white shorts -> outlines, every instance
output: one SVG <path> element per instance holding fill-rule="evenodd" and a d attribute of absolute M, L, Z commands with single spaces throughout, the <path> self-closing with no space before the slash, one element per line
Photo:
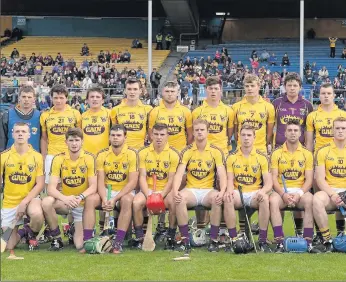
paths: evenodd
<path fill-rule="evenodd" d="M 83 214 L 84 207 L 83 206 L 79 206 L 79 207 L 71 209 L 71 212 L 73 219 L 74 222 L 82 222 Z M 67 216 L 65 217 L 69 216 L 66 214 L 61 215 L 64 217 Z"/>
<path fill-rule="evenodd" d="M 250 207 L 251 207 L 251 202 L 253 198 L 257 193 L 259 191 L 255 191 L 251 192 L 244 192 L 242 193 L 243 195 L 244 202 L 245 206 Z M 240 197 L 240 194 L 238 190 L 233 190 L 236 191 L 239 195 Z"/>
<path fill-rule="evenodd" d="M 53 161 L 54 155 L 47 155 L 45 161 L 45 183 L 48 184 L 49 184 L 49 180 L 51 169 L 52 159 Z"/>
<path fill-rule="evenodd" d="M 346 190 L 346 188 L 332 188 L 334 192 L 338 193 L 343 192 L 345 192 Z"/>
<path fill-rule="evenodd" d="M 1 209 L 1 227 L 8 227 L 12 225 L 15 219 L 16 213 L 18 206 L 17 207 L 11 208 L 5 208 Z M 16 223 L 16 226 L 22 225 L 24 222 L 23 217 L 21 220 Z"/>
<path fill-rule="evenodd" d="M 112 198 L 116 197 L 119 193 L 121 191 L 113 191 L 112 189 L 111 194 L 111 198 Z M 135 191 L 133 190 L 129 193 L 132 194 L 134 197 L 135 195 Z M 106 189 L 106 196 L 108 192 L 106 188 L 105 191 Z"/>
<path fill-rule="evenodd" d="M 303 190 L 300 188 L 287 188 L 287 193 L 290 194 L 299 194 L 301 197 L 304 193 Z"/>
<path fill-rule="evenodd" d="M 202 205 L 204 199 L 210 191 L 212 191 L 215 189 L 210 189 L 192 188 L 184 188 L 182 191 L 186 190 L 192 192 L 196 199 L 197 204 L 195 205 Z"/>

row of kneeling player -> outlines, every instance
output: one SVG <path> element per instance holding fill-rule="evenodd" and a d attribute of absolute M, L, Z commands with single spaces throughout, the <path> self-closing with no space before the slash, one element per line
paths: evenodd
<path fill-rule="evenodd" d="M 287 123 L 285 134 L 286 142 L 272 153 L 270 165 L 267 156 L 254 148 L 255 130 L 251 125 L 243 125 L 240 131 L 240 146 L 226 157 L 221 150 L 208 141 L 208 123 L 200 118 L 193 122 L 193 130 L 194 142 L 179 153 L 168 145 L 168 132 L 167 125 L 158 123 L 153 126 L 152 144 L 137 151 L 126 146 L 126 128 L 122 125 L 114 125 L 110 131 L 110 147 L 100 152 L 96 157 L 82 149 L 83 135 L 79 128 L 70 128 L 66 134 L 66 142 L 69 152 L 56 155 L 52 162 L 48 187 L 48 196 L 40 200 L 39 195 L 44 188 L 43 157 L 28 144 L 29 128 L 27 124 L 17 122 L 13 129 L 14 146 L 1 154 L 1 176 L 4 180 L 4 199 L 1 214 L 1 228 L 5 229 L 15 223 L 19 226 L 25 213 L 30 219 L 30 223 L 25 224 L 22 229 L 13 232 L 8 244 L 8 249 L 13 249 L 20 239 L 25 238 L 31 250 L 37 248 L 38 244 L 36 237 L 45 220 L 49 227 L 52 240 L 50 250 L 59 250 L 63 247 L 57 214 L 71 214 L 75 223 L 74 244 L 79 252 L 85 252 L 84 245 L 92 239 L 95 222 L 95 211 L 98 207 L 109 212 L 114 210 L 115 205 L 119 205 L 120 211 L 117 222 L 117 232 L 112 242 L 112 253 L 117 254 L 122 252 L 124 239 L 132 218 L 136 236 L 134 247 L 141 248 L 144 236 L 143 227 L 143 211 L 146 206 L 148 196 L 154 193 L 161 193 L 165 206 L 169 211 L 169 228 L 167 232 L 167 248 L 172 249 L 178 248 L 188 254 L 190 250 L 188 219 L 188 209 L 200 205 L 210 209 L 210 239 L 208 250 L 212 252 L 219 250 L 217 239 L 222 215 L 232 242 L 237 241 L 236 218 L 235 210 L 246 206 L 259 210 L 259 249 L 264 252 L 273 252 L 268 244 L 267 231 L 270 220 L 273 227 L 275 240 L 277 244 L 275 252 L 285 251 L 283 244 L 284 237 L 281 210 L 288 206 L 304 209 L 304 237 L 310 252 L 328 252 L 333 250 L 326 211 L 346 207 L 345 193 L 346 181 L 344 174 L 346 170 L 346 119 L 341 117 L 334 120 L 333 125 L 334 138 L 331 143 L 321 148 L 315 155 L 315 169 L 312 154 L 300 144 L 301 127 L 299 122 L 291 121 Z M 322 244 L 312 245 L 314 218 L 322 234 Z M 320 190 L 314 194 L 310 193 L 314 177 L 314 168 L 316 182 Z M 177 225 L 180 229 L 181 241 L 178 246 L 175 239 Z M 107 199 L 106 187 L 111 185 L 111 198 Z M 238 186 L 242 187 L 243 202 L 241 201 Z M 156 182 L 154 186 L 152 174 L 156 176 Z"/>

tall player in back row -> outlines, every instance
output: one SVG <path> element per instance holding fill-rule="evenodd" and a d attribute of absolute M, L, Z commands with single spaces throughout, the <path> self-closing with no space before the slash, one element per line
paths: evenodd
<path fill-rule="evenodd" d="M 112 124 L 121 124 L 125 126 L 127 133 L 126 144 L 130 147 L 138 150 L 144 146 L 144 143 L 147 136 L 147 129 L 148 115 L 152 107 L 148 105 L 144 105 L 139 98 L 142 91 L 142 84 L 140 80 L 134 79 L 128 79 L 125 84 L 125 89 L 126 99 L 123 99 L 120 105 L 113 108 L 111 112 L 111 116 Z"/>
<path fill-rule="evenodd" d="M 192 129 L 192 116 L 190 110 L 179 102 L 178 97 L 180 90 L 179 85 L 175 82 L 167 82 L 164 86 L 162 92 L 162 102 L 161 100 L 160 105 L 151 110 L 149 117 L 149 137 L 152 141 L 151 133 L 152 134 L 154 124 L 159 123 L 167 124 L 168 128 L 169 137 L 168 138 L 169 146 L 171 146 L 180 152 L 188 145 L 193 142 Z"/>
<path fill-rule="evenodd" d="M 239 139 L 241 127 L 245 124 L 253 126 L 256 131 L 256 136 L 254 144 L 255 148 L 266 154 L 270 154 L 272 150 L 272 144 L 273 130 L 275 119 L 275 111 L 273 105 L 262 98 L 259 93 L 260 87 L 260 83 L 259 78 L 255 75 L 249 74 L 244 79 L 245 97 L 240 101 L 231 106 L 234 112 L 235 136 L 239 147 L 240 145 L 240 139 Z"/>
<path fill-rule="evenodd" d="M 10 109 L 4 113 L 1 117 L 0 130 L 0 151 L 4 151 L 5 149 L 9 148 L 13 145 L 14 141 L 12 135 L 12 131 L 15 123 L 24 122 L 28 124 L 30 128 L 30 137 L 28 141 L 35 151 L 40 152 L 40 139 L 41 135 L 40 116 L 40 112 L 34 108 L 35 102 L 36 97 L 34 88 L 30 86 L 24 86 L 19 89 L 18 105 L 14 108 Z"/>
<path fill-rule="evenodd" d="M 54 85 L 50 91 L 53 103 L 53 107 L 49 110 L 43 113 L 40 118 L 40 122 L 42 131 L 41 140 L 41 151 L 45 164 L 45 183 L 49 184 L 49 177 L 52 161 L 55 155 L 68 152 L 67 146 L 65 142 L 65 135 L 69 128 L 77 127 L 81 128 L 81 116 L 79 112 L 66 104 L 69 92 L 66 87 L 61 85 Z"/>

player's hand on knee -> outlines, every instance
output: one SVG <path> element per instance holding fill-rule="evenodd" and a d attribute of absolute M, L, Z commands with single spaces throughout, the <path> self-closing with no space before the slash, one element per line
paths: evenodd
<path fill-rule="evenodd" d="M 222 205 L 223 201 L 223 199 L 224 193 L 222 192 L 218 192 L 215 197 L 215 202 L 218 206 Z"/>
<path fill-rule="evenodd" d="M 342 205 L 343 203 L 343 202 L 339 195 L 337 194 L 333 194 L 330 198 L 333 203 L 338 207 Z"/>
<path fill-rule="evenodd" d="M 16 220 L 20 220 L 25 214 L 27 206 L 27 204 L 23 202 L 21 202 L 18 207 L 16 211 Z"/>
<path fill-rule="evenodd" d="M 259 203 L 263 201 L 264 199 L 265 192 L 264 192 L 261 190 L 259 190 L 256 195 L 257 200 Z"/>
<path fill-rule="evenodd" d="M 175 203 L 178 204 L 182 202 L 182 197 L 180 193 L 179 194 L 179 190 L 174 196 Z"/>
<path fill-rule="evenodd" d="M 300 199 L 300 195 L 298 194 L 294 194 L 292 198 L 292 203 L 294 206 L 292 207 L 294 207 L 299 203 Z"/>
<path fill-rule="evenodd" d="M 223 201 L 229 203 L 233 201 L 234 195 L 234 191 L 226 191 L 223 197 Z"/>
<path fill-rule="evenodd" d="M 71 196 L 65 196 L 65 197 L 63 201 L 67 207 L 68 206 L 70 208 L 74 208 L 78 207 L 79 204 L 78 201 L 74 195 L 69 195 Z"/>

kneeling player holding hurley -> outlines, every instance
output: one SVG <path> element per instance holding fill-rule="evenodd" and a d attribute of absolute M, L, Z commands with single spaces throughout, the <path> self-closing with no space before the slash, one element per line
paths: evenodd
<path fill-rule="evenodd" d="M 346 205 L 340 197 L 339 193 L 346 193 L 346 179 L 345 175 L 346 169 L 346 118 L 342 117 L 337 117 L 333 123 L 333 130 L 334 138 L 332 142 L 318 150 L 316 154 L 316 166 L 315 175 L 316 181 L 321 191 L 316 193 L 313 198 L 313 215 L 323 237 L 323 245 L 321 246 L 317 245 L 312 248 L 311 252 L 316 253 L 333 251 L 333 248 L 330 231 L 328 227 L 328 216 L 326 210 L 333 210 L 342 206 L 346 209 Z"/>
<path fill-rule="evenodd" d="M 210 238 L 211 240 L 208 247 L 209 251 L 214 252 L 218 251 L 217 239 L 220 225 L 222 200 L 226 187 L 226 173 L 224 165 L 224 156 L 221 150 L 207 141 L 208 131 L 208 122 L 204 120 L 198 119 L 193 122 L 193 133 L 195 142 L 185 148 L 182 152 L 181 160 L 173 182 L 173 191 L 176 204 L 176 213 L 183 244 L 181 246 L 187 256 L 190 252 L 190 248 L 188 228 L 188 214 L 187 209 L 198 205 L 202 205 L 211 209 L 210 221 L 211 223 Z M 187 171 L 187 186 L 179 192 L 179 188 L 185 171 Z M 220 182 L 220 192 L 214 189 L 215 185 L 216 173 Z"/>
<path fill-rule="evenodd" d="M 273 227 L 274 235 L 277 244 L 276 253 L 280 253 L 284 252 L 283 242 L 284 236 L 282 222 L 281 210 L 287 207 L 296 207 L 304 210 L 304 231 L 303 236 L 310 246 L 313 234 L 313 220 L 312 203 L 313 197 L 309 190 L 312 186 L 313 176 L 313 158 L 312 153 L 303 147 L 299 141 L 301 134 L 301 126 L 298 120 L 292 120 L 287 122 L 285 132 L 286 142 L 275 150 L 272 155 L 271 162 L 271 170 L 274 188 L 275 192 L 270 195 L 270 201 L 271 223 Z M 286 179 L 287 189 L 286 193 L 283 184 L 282 176 Z"/>
<path fill-rule="evenodd" d="M 16 123 L 13 127 L 12 136 L 14 140 L 14 144 L 8 149 L 4 151 L 0 154 L 1 165 L 0 176 L 1 182 L 4 181 L 4 198 L 1 211 L 1 226 L 4 231 L 14 223 L 17 223 L 8 242 L 7 249 L 13 249 L 21 238 L 26 238 L 29 245 L 29 250 L 35 249 L 38 245 L 36 238 L 40 230 L 44 220 L 40 199 L 36 198 L 44 188 L 43 163 L 42 156 L 31 147 L 28 143 L 30 136 L 30 127 L 25 123 Z M 18 226 L 23 223 L 22 218 L 25 213 L 30 217 L 30 224 L 25 224 L 23 228 L 18 231 Z"/>
<path fill-rule="evenodd" d="M 136 247 L 141 248 L 143 241 L 143 209 L 146 204 L 146 199 L 153 189 L 153 182 L 152 175 L 155 174 L 157 178 L 157 188 L 163 197 L 165 206 L 169 208 L 169 225 L 167 243 L 166 248 L 172 249 L 174 246 L 174 240 L 176 231 L 175 212 L 175 203 L 171 191 L 174 176 L 178 166 L 180 158 L 179 153 L 168 144 L 168 125 L 156 123 L 152 129 L 152 138 L 153 142 L 150 146 L 142 148 L 139 152 L 140 168 L 139 184 L 142 191 L 135 196 L 133 204 L 134 220 L 136 235 Z"/>
<path fill-rule="evenodd" d="M 124 239 L 132 217 L 132 205 L 134 194 L 134 190 L 137 185 L 138 179 L 138 156 L 135 150 L 130 148 L 125 144 L 127 131 L 124 125 L 113 125 L 110 130 L 110 140 L 111 146 L 103 150 L 98 154 L 97 159 L 98 194 L 93 195 L 86 200 L 83 222 L 84 226 L 84 242 L 92 238 L 93 230 L 95 223 L 95 208 L 101 205 L 104 211 L 112 212 L 116 204 L 120 202 L 120 211 L 117 228 L 117 235 L 113 243 L 113 253 L 118 254 L 123 251 L 122 246 Z M 107 201 L 107 184 L 112 186 L 111 200 Z"/>
<path fill-rule="evenodd" d="M 270 213 L 269 206 L 269 198 L 268 194 L 272 189 L 272 181 L 271 176 L 268 170 L 268 161 L 265 155 L 260 151 L 255 149 L 253 145 L 255 138 L 255 128 L 249 125 L 245 124 L 241 127 L 239 134 L 240 140 L 240 147 L 228 156 L 227 161 L 227 190 L 224 196 L 224 218 L 231 238 L 237 237 L 236 228 L 236 223 L 235 208 L 238 209 L 242 207 L 240 195 L 237 188 L 240 184 L 243 190 L 244 204 L 252 208 L 259 210 L 259 246 L 261 251 L 266 252 L 272 252 L 267 242 L 267 230 L 269 222 Z"/>
<path fill-rule="evenodd" d="M 58 223 L 57 213 L 65 216 L 71 212 L 75 225 L 74 242 L 78 251 L 83 247 L 83 227 L 82 223 L 83 211 L 83 206 L 85 198 L 95 193 L 97 188 L 97 180 L 95 166 L 95 158 L 92 154 L 82 150 L 83 134 L 80 128 L 69 128 L 65 136 L 68 149 L 68 153 L 62 153 L 57 155 L 53 158 L 48 187 L 48 197 L 43 199 L 42 204 L 45 218 L 50 228 L 53 239 L 50 250 L 59 250 L 63 248 L 63 244 Z M 61 193 L 58 189 L 57 190 L 60 178 L 62 187 Z"/>

